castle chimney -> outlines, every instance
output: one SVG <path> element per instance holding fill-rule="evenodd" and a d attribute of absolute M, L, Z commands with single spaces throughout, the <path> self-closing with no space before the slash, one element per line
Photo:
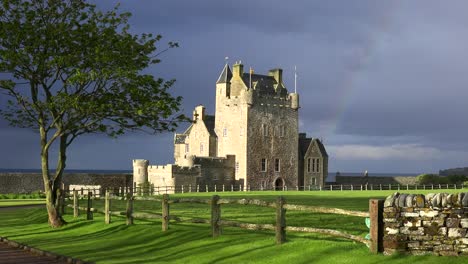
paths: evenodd
<path fill-rule="evenodd" d="M 196 106 L 193 112 L 193 121 L 197 121 L 198 119 L 203 120 L 204 120 L 205 116 L 205 107 L 202 105 Z"/>
<path fill-rule="evenodd" d="M 305 139 L 306 137 L 306 133 L 299 133 L 299 139 Z"/>
<path fill-rule="evenodd" d="M 233 75 L 236 76 L 243 78 L 242 77 L 244 72 L 243 69 L 243 64 L 240 63 L 242 62 L 239 62 L 233 65 Z"/>
<path fill-rule="evenodd" d="M 282 72 L 283 70 L 279 68 L 275 69 L 273 69 L 269 71 L 269 76 L 273 76 L 276 81 L 280 87 L 282 84 Z"/>

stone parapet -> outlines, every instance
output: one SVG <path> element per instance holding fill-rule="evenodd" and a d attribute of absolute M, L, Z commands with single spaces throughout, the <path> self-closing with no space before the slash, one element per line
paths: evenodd
<path fill-rule="evenodd" d="M 468 255 L 468 193 L 459 193 L 455 194 L 441 193 L 431 193 L 426 195 L 418 194 L 404 194 L 396 193 L 387 197 L 384 203 L 383 216 L 384 227 L 383 244 L 384 254 L 392 254 L 396 252 L 413 254 L 414 255 L 434 255 L 449 256 Z"/>

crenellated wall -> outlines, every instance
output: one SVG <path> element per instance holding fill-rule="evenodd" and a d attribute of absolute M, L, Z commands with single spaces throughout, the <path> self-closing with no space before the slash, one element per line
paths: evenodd
<path fill-rule="evenodd" d="M 396 252 L 413 254 L 414 255 L 423 255 L 428 254 L 448 256 L 468 255 L 468 193 L 449 194 L 445 193 L 434 193 L 425 195 L 419 194 L 404 194 L 396 193 L 386 198 L 384 203 L 383 214 L 383 246 L 384 254 L 392 254 Z"/>

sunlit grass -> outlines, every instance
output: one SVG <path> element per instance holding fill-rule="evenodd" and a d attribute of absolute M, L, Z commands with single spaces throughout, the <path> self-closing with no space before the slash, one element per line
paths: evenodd
<path fill-rule="evenodd" d="M 365 245 L 344 239 L 321 235 L 287 232 L 287 243 L 275 246 L 275 234 L 271 231 L 252 231 L 235 228 L 223 228 L 221 237 L 212 238 L 210 234 L 210 226 L 206 224 L 191 224 L 171 222 L 169 231 L 162 233 L 160 220 L 135 220 L 135 226 L 126 226 L 124 217 L 113 217 L 111 224 L 105 226 L 102 214 L 94 214 L 94 221 L 86 221 L 84 212 L 76 219 L 70 216 L 71 210 L 67 208 L 66 220 L 70 223 L 59 229 L 48 228 L 45 209 L 23 209 L 1 212 L 0 235 L 43 249 L 99 263 L 361 263 L 466 263 L 467 257 L 400 256 L 371 255 Z M 367 210 L 369 198 L 382 198 L 395 191 L 356 192 L 344 191 L 342 192 L 266 192 L 244 193 L 217 193 L 223 198 L 256 198 L 274 201 L 278 195 L 283 195 L 288 203 L 333 207 L 363 211 Z M 325 214 L 316 214 L 287 211 L 287 225 L 330 228 L 364 236 L 368 231 L 362 218 Z M 222 219 L 256 223 L 274 223 L 274 209 L 248 205 L 222 205 Z M 209 204 L 171 204 L 170 213 L 175 215 L 206 218 L 210 217 Z M 144 211 L 160 213 L 161 206 L 159 202 L 151 201 L 135 201 L 135 211 Z M 214 193 L 173 194 L 169 197 L 189 197 L 210 198 Z M 125 201 L 113 201 L 112 210 L 117 211 L 125 208 Z M 101 201 L 93 201 L 95 207 L 101 207 Z M 81 200 L 81 205 L 85 206 L 85 200 Z"/>

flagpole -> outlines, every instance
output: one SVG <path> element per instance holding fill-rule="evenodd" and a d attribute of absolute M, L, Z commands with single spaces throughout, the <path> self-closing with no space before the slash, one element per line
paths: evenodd
<path fill-rule="evenodd" d="M 295 65 L 294 73 L 295 77 L 294 82 L 294 87 L 295 91 L 293 92 L 297 93 L 297 88 L 296 90 L 297 82 L 297 78 L 296 67 Z"/>

